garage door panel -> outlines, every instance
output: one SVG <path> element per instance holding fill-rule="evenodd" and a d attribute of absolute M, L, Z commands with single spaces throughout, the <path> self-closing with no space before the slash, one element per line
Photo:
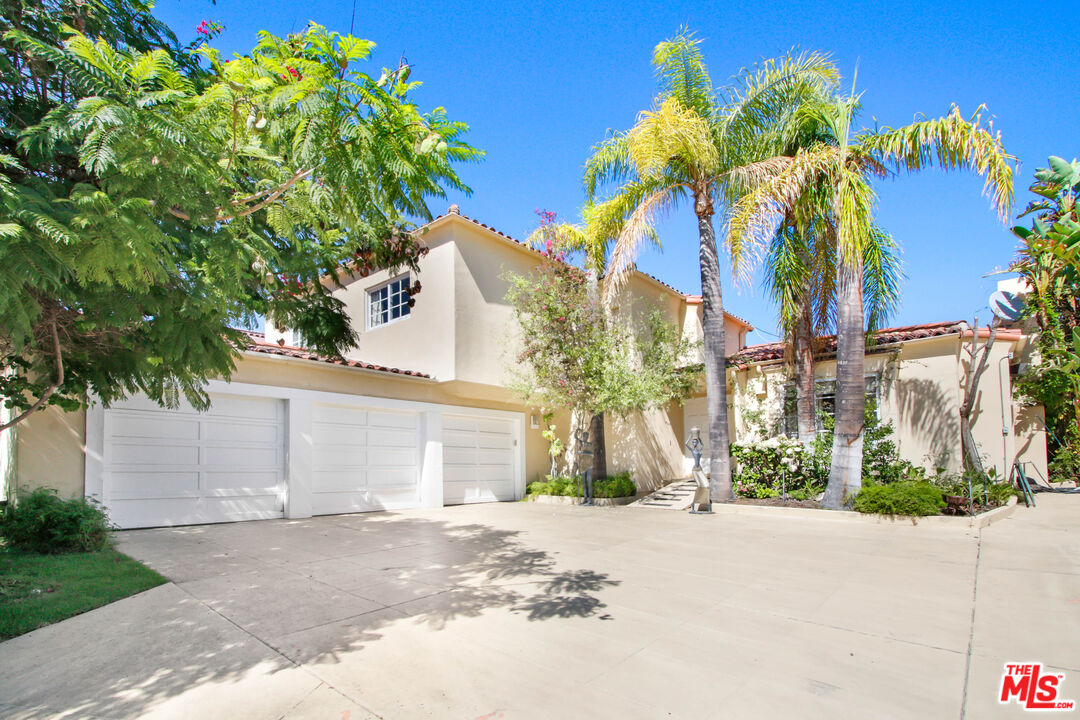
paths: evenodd
<path fill-rule="evenodd" d="M 444 483 L 466 483 L 470 482 L 476 478 L 476 465 L 444 465 L 443 472 Z"/>
<path fill-rule="evenodd" d="M 263 519 L 268 519 L 281 516 L 281 497 L 275 493 L 265 495 L 258 495 L 207 497 L 200 498 L 199 503 L 200 512 L 213 519 L 212 522 L 237 521 Z"/>
<path fill-rule="evenodd" d="M 209 421 L 203 424 L 206 439 L 216 443 L 241 443 L 266 444 L 276 444 L 282 440 L 281 433 L 281 426 L 276 424 L 261 424 L 237 422 L 223 422 Z"/>
<path fill-rule="evenodd" d="M 200 457 L 200 448 L 196 445 L 170 445 L 163 442 L 157 443 L 148 441 L 140 444 L 130 444 L 116 442 L 112 444 L 110 456 L 112 463 L 119 466 L 130 465 L 136 465 L 145 466 L 152 471 L 155 467 L 171 465 L 179 465 L 198 466 Z"/>
<path fill-rule="evenodd" d="M 475 432 L 470 432 L 463 430 L 447 430 L 444 426 L 443 440 L 444 446 L 459 447 L 467 447 L 471 448 L 476 447 L 477 441 Z"/>
<path fill-rule="evenodd" d="M 314 459 L 315 468 L 326 469 L 345 466 L 366 466 L 368 461 L 367 450 L 364 446 L 325 445 L 317 444 Z"/>
<path fill-rule="evenodd" d="M 221 446 L 208 446 L 203 448 L 203 464 L 210 467 L 247 469 L 252 468 L 278 468 L 282 463 L 282 452 L 277 447 L 233 447 L 225 445 Z"/>
<path fill-rule="evenodd" d="M 419 417 L 418 413 L 394 412 L 367 407 L 316 405 L 313 415 L 317 420 L 313 452 L 316 471 L 312 477 L 312 510 L 314 514 L 349 513 L 415 507 L 419 498 L 419 462 L 418 439 Z"/>
<path fill-rule="evenodd" d="M 177 408 L 165 410 L 157 403 L 144 395 L 138 394 L 113 403 L 109 408 L 114 411 L 145 411 L 157 415 L 166 412 L 175 417 L 186 415 L 196 415 L 200 414 L 184 399 L 180 397 Z"/>
<path fill-rule="evenodd" d="M 397 510 L 415 507 L 419 500 L 418 489 L 383 489 L 376 491 L 371 491 L 369 501 L 377 510 Z"/>
<path fill-rule="evenodd" d="M 352 468 L 353 469 L 318 470 L 313 473 L 313 488 L 317 488 L 316 492 L 325 492 L 330 493 L 364 491 L 367 487 L 368 475 L 367 470 L 363 468 Z"/>
<path fill-rule="evenodd" d="M 413 467 L 417 466 L 418 454 L 415 448 L 390 448 L 368 447 L 368 464 L 370 468 L 408 465 Z"/>
<path fill-rule="evenodd" d="M 336 426 L 354 426 L 362 428 L 368 426 L 368 413 L 366 409 L 343 406 L 319 404 L 313 408 L 313 419 L 315 423 Z"/>
<path fill-rule="evenodd" d="M 255 419 L 277 422 L 283 418 L 283 407 L 280 401 L 251 397 L 231 395 L 214 395 L 211 411 L 213 416 L 222 418 Z"/>
<path fill-rule="evenodd" d="M 474 418 L 472 416 L 456 415 L 446 414 L 443 419 L 443 424 L 444 430 L 464 431 L 469 434 L 475 432 L 475 427 L 473 423 Z"/>
<path fill-rule="evenodd" d="M 409 413 L 411 414 L 374 411 L 369 411 L 368 416 L 368 425 L 372 427 L 391 428 L 401 428 L 416 429 L 418 426 L 418 416 L 414 413 Z"/>
<path fill-rule="evenodd" d="M 366 492 L 355 493 L 351 492 L 321 492 L 313 496 L 312 503 L 312 514 L 317 515 L 322 515 L 358 512 L 368 512 L 374 509 L 373 504 Z"/>
<path fill-rule="evenodd" d="M 513 467 L 508 465 L 490 466 L 481 465 L 476 468 L 476 476 L 478 480 L 486 482 L 511 482 L 513 475 Z"/>
<path fill-rule="evenodd" d="M 413 449 L 417 446 L 418 438 L 415 428 L 405 430 L 403 429 L 373 429 L 368 432 L 368 444 L 373 447 L 384 447 L 407 448 Z"/>
<path fill-rule="evenodd" d="M 444 433 L 444 503 L 451 504 L 486 502 L 515 499 L 516 495 L 516 467 L 515 422 L 508 419 L 475 415 L 448 415 L 443 419 Z"/>
<path fill-rule="evenodd" d="M 215 472 L 209 471 L 204 473 L 203 488 L 208 494 L 217 494 L 217 491 L 226 491 L 235 495 L 266 494 L 274 494 L 278 492 L 283 480 L 282 476 L 276 472 Z"/>
<path fill-rule="evenodd" d="M 109 517 L 118 527 L 144 527 L 192 524 L 211 522 L 199 514 L 199 503 L 197 498 L 165 498 L 155 500 L 152 504 L 137 500 L 111 500 L 109 504 Z"/>
<path fill-rule="evenodd" d="M 474 419 L 474 427 L 477 432 L 484 433 L 507 434 L 509 431 L 509 422 L 505 420 L 499 419 L 485 418 L 479 417 Z"/>
<path fill-rule="evenodd" d="M 139 527 L 233 521 L 279 517 L 283 514 L 285 466 L 284 404 L 278 399 L 212 394 L 210 408 L 201 414 L 186 404 L 175 410 L 161 408 L 145 397 L 131 397 L 106 412 L 104 500 L 114 521 L 121 527 Z"/>
<path fill-rule="evenodd" d="M 500 464 L 508 466 L 512 466 L 513 460 L 511 454 L 506 451 L 510 448 L 498 449 L 500 450 L 488 449 L 484 449 L 476 451 L 476 462 L 480 464 Z"/>
<path fill-rule="evenodd" d="M 110 497 L 118 499 L 147 499 L 183 496 L 198 497 L 200 477 L 199 472 L 184 472 L 154 473 L 152 482 L 147 482 L 147 474 L 140 472 L 130 472 L 114 471 L 110 476 Z"/>
<path fill-rule="evenodd" d="M 329 423 L 316 423 L 313 428 L 313 434 L 319 444 L 327 446 L 347 446 L 356 445 L 363 446 L 367 441 L 367 430 L 361 426 L 349 425 L 337 425 Z"/>
<path fill-rule="evenodd" d="M 477 438 L 477 444 L 480 449 L 497 449 L 501 451 L 509 449 L 513 447 L 513 438 L 509 435 L 496 435 L 480 434 Z"/>
<path fill-rule="evenodd" d="M 368 474 L 368 487 L 372 489 L 393 488 L 415 488 L 417 481 L 416 470 L 413 466 L 395 467 L 373 469 Z"/>
<path fill-rule="evenodd" d="M 109 430 L 109 437 L 134 438 L 157 438 L 166 437 L 178 440 L 197 440 L 199 436 L 199 424 L 197 419 L 180 417 L 161 417 L 160 414 L 123 411 L 117 411 L 110 417 Z"/>
<path fill-rule="evenodd" d="M 474 464 L 477 460 L 477 450 L 472 448 L 448 447 L 444 446 L 443 455 L 445 464 Z"/>

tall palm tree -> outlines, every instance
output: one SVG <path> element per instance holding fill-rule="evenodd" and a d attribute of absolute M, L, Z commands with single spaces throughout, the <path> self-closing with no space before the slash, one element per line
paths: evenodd
<path fill-rule="evenodd" d="M 984 190 L 1004 221 L 1012 201 L 1012 177 L 1014 158 L 1005 153 L 999 135 L 981 124 L 981 106 L 969 120 L 963 117 L 955 106 L 945 116 L 900 127 L 853 132 L 852 127 L 860 107 L 860 95 L 835 95 L 816 110 L 818 120 L 829 131 L 830 141 L 799 150 L 782 171 L 744 196 L 734 208 L 729 226 L 729 242 L 765 244 L 772 237 L 779 221 L 794 208 L 804 192 L 824 181 L 829 189 L 828 232 L 836 235 L 836 279 L 837 383 L 834 442 L 831 471 L 823 505 L 836 509 L 847 505 L 861 487 L 862 435 L 865 413 L 864 357 L 865 347 L 864 268 L 868 253 L 873 253 L 875 229 L 872 210 L 876 199 L 870 180 L 904 170 L 913 172 L 935 164 L 944 169 L 970 169 L 985 178 Z"/>
<path fill-rule="evenodd" d="M 807 446 L 815 440 L 817 427 L 814 369 L 815 337 L 834 331 L 836 315 L 836 296 L 835 273 L 837 248 L 827 222 L 820 215 L 807 220 L 789 215 L 781 223 L 768 247 L 764 282 L 767 292 L 776 304 L 788 362 L 794 367 L 797 438 Z M 892 237 L 875 226 L 864 258 L 863 277 L 863 293 L 868 332 L 881 327 L 898 305 L 900 282 L 903 276 L 898 247 Z"/>
<path fill-rule="evenodd" d="M 718 203 L 723 207 L 749 189 L 778 173 L 789 162 L 777 159 L 778 123 L 789 115 L 781 111 L 808 90 L 835 82 L 836 69 L 824 55 L 806 54 L 763 63 L 753 72 L 745 72 L 734 86 L 718 97 L 714 90 L 696 38 L 685 29 L 676 38 L 657 45 L 652 56 L 660 86 L 653 110 L 642 112 L 630 131 L 616 133 L 596 148 L 586 164 L 584 183 L 589 202 L 595 202 L 601 184 L 618 183 L 615 193 L 595 205 L 589 224 L 617 231 L 604 293 L 613 294 L 633 263 L 657 216 L 675 210 L 680 203 L 690 202 L 697 217 L 703 305 L 703 336 L 711 463 L 710 493 L 714 501 L 732 501 L 728 429 L 724 316 L 718 254 L 713 223 Z"/>

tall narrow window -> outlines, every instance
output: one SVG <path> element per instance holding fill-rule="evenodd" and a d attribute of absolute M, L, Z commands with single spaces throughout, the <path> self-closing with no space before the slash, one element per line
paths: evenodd
<path fill-rule="evenodd" d="M 836 391 L 836 379 L 815 380 L 815 394 L 817 402 L 816 415 L 816 431 L 819 435 L 824 432 L 823 415 L 833 417 L 835 413 Z M 797 391 L 794 383 L 789 383 L 785 388 L 783 402 L 784 415 L 782 421 L 782 429 L 785 435 L 793 438 L 798 437 L 797 406 Z M 867 405 L 873 407 L 876 414 L 879 395 L 880 380 L 878 375 L 865 375 L 864 381 Z"/>
<path fill-rule="evenodd" d="M 368 291 L 368 329 L 379 327 L 409 316 L 410 312 L 409 297 L 410 278 L 407 274 L 390 281 L 374 289 Z"/>

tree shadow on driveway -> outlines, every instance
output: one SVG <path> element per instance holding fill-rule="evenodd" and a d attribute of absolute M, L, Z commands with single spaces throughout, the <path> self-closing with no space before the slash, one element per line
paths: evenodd
<path fill-rule="evenodd" d="M 264 704 L 268 717 L 311 690 L 312 674 L 296 669 L 297 664 L 332 663 L 384 639 L 386 627 L 405 622 L 436 632 L 458 620 L 500 610 L 536 622 L 610 617 L 599 594 L 620 582 L 590 569 L 560 568 L 553 553 L 526 544 L 519 532 L 476 523 L 382 513 L 122 532 L 120 548 L 176 582 L 0 645 L 0 713 L 3 717 L 68 712 L 80 716 L 137 717 L 171 700 L 184 708 L 195 694 L 204 699 L 242 695 L 256 717 Z"/>

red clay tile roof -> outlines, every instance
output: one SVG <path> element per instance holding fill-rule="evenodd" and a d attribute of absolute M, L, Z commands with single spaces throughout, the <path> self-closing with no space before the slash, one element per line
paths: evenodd
<path fill-rule="evenodd" d="M 960 321 L 944 321 L 942 322 L 885 328 L 872 334 L 872 342 L 876 345 L 884 345 L 960 333 L 968 326 Z M 728 365 L 744 365 L 784 358 L 784 345 L 781 341 L 744 347 L 736 354 L 728 358 Z M 827 355 L 836 351 L 836 335 L 831 335 L 818 338 L 818 354 Z"/>
<path fill-rule="evenodd" d="M 247 351 L 265 354 L 313 361 L 337 365 L 344 367 L 363 369 L 421 378 L 430 378 L 430 375 L 416 371 L 389 367 L 359 361 L 328 357 L 303 348 L 267 342 L 263 333 L 243 330 L 254 342 L 247 347 Z"/>

